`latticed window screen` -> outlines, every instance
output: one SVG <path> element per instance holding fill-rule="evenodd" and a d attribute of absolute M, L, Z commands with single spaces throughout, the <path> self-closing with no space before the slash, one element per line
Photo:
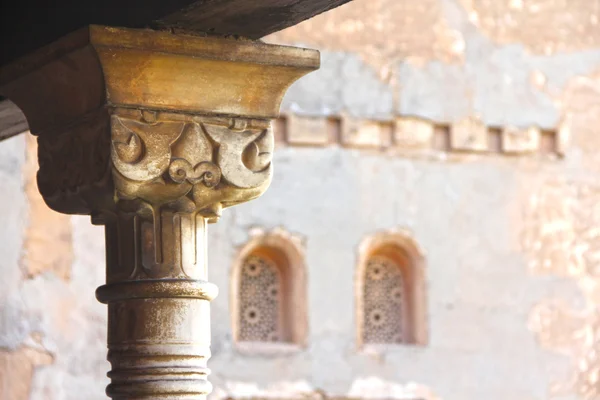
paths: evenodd
<path fill-rule="evenodd" d="M 281 271 L 273 261 L 265 257 L 254 255 L 247 257 L 242 266 L 239 293 L 239 341 L 246 341 L 272 342 L 281 340 L 282 294 L 282 283 Z"/>
<path fill-rule="evenodd" d="M 363 339 L 365 343 L 401 343 L 405 341 L 405 325 L 403 327 L 405 307 L 405 301 L 404 282 L 401 268 L 392 259 L 382 256 L 373 256 L 368 260 L 365 271 L 363 291 L 363 311 L 364 315 L 363 322 Z"/>

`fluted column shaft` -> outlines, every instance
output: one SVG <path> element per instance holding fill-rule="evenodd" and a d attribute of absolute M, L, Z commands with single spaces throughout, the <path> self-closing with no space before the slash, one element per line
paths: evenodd
<path fill-rule="evenodd" d="M 97 298 L 108 305 L 108 358 L 113 369 L 108 373 L 112 383 L 107 387 L 107 395 L 116 400 L 135 399 L 205 399 L 212 389 L 207 379 L 209 372 L 207 361 L 210 356 L 210 317 L 209 302 L 216 296 L 217 287 L 207 281 L 206 219 L 196 213 L 176 213 L 166 211 L 158 214 L 159 222 L 133 215 L 113 216 L 105 222 L 107 254 L 107 284 L 97 290 Z"/>

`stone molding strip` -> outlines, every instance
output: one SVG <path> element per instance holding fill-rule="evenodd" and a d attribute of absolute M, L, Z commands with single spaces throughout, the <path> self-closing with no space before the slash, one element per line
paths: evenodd
<path fill-rule="evenodd" d="M 477 118 L 466 118 L 460 121 L 448 124 L 443 124 L 420 118 L 409 116 L 399 116 L 393 120 L 383 121 L 360 119 L 344 116 L 314 117 L 289 113 L 281 116 L 274 124 L 275 136 L 277 143 L 292 146 L 322 147 L 336 145 L 351 148 L 379 150 L 397 150 L 410 153 L 427 153 L 431 151 L 453 153 L 498 154 L 510 156 L 518 156 L 538 154 L 562 157 L 566 150 L 568 135 L 565 129 L 556 129 L 548 130 L 537 127 L 487 126 Z"/>

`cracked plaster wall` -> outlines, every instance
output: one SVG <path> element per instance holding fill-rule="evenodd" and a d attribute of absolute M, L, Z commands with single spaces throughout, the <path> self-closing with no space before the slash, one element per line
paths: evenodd
<path fill-rule="evenodd" d="M 276 150 L 276 179 L 262 199 L 225 211 L 222 221 L 209 229 L 211 279 L 222 291 L 213 304 L 213 357 L 210 363 L 216 399 L 230 395 L 274 394 L 287 395 L 321 389 L 333 395 L 460 400 L 600 400 L 599 366 L 600 330 L 600 183 L 600 33 L 598 1 L 579 0 L 422 0 L 357 0 L 345 6 L 270 37 L 266 40 L 322 48 L 323 68 L 292 86 L 282 108 L 291 113 L 319 116 L 347 114 L 355 118 L 387 120 L 397 115 L 411 115 L 443 123 L 474 117 L 489 125 L 537 126 L 565 130 L 570 136 L 562 160 L 469 155 L 447 159 L 410 159 L 337 147 L 296 148 L 290 145 Z M 94 291 L 104 280 L 103 232 L 86 218 L 61 216 L 46 209 L 33 184 L 35 145 L 21 135 L 0 143 L 0 174 L 5 185 L 0 206 L 0 399 L 21 400 L 103 399 L 109 365 L 105 360 L 106 309 L 94 299 Z M 228 290 L 231 262 L 255 226 L 270 229 L 280 226 L 305 238 L 308 273 L 309 338 L 307 348 L 292 354 L 266 356 L 239 354 L 231 340 Z M 367 234 L 394 227 L 408 229 L 425 252 L 427 263 L 429 344 L 424 347 L 398 347 L 384 354 L 363 354 L 355 348 L 353 281 L 357 246 Z"/>

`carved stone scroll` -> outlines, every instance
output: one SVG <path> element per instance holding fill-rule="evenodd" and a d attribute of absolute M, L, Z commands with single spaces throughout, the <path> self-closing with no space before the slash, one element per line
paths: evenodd
<path fill-rule="evenodd" d="M 114 399 L 205 399 L 210 392 L 207 363 L 210 356 L 210 325 L 209 302 L 217 295 L 217 288 L 208 281 L 207 224 L 218 220 L 224 208 L 259 197 L 268 187 L 272 178 L 273 133 L 269 123 L 276 116 L 283 93 L 293 81 L 318 66 L 318 52 L 248 42 L 92 26 L 0 71 L 0 93 L 12 98 L 24 111 L 39 142 L 38 187 L 48 205 L 61 213 L 91 214 L 93 223 L 106 226 L 106 284 L 97 289 L 97 298 L 108 305 L 108 358 L 112 366 L 107 394 Z"/>

